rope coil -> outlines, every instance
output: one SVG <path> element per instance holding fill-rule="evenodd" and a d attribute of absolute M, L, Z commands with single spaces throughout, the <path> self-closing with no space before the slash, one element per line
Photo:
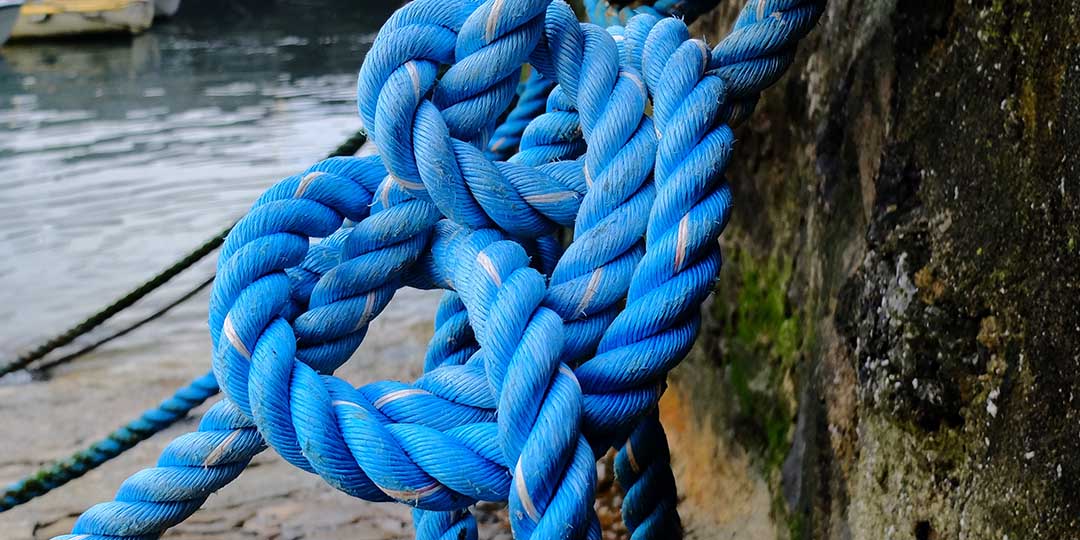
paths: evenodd
<path fill-rule="evenodd" d="M 514 535 L 519 538 L 600 538 L 593 507 L 596 456 L 612 445 L 624 448 L 617 465 L 627 493 L 624 516 L 634 538 L 671 538 L 680 534 L 673 483 L 655 409 L 667 374 L 691 347 L 700 325 L 699 307 L 721 266 L 717 239 L 730 214 L 731 192 L 723 175 L 735 137 L 726 123 L 742 118 L 744 107 L 791 62 L 791 50 L 819 18 L 824 2 L 812 0 L 756 0 L 747 5 L 731 37 L 712 50 L 690 36 L 683 22 L 642 13 L 611 32 L 579 21 L 563 2 L 495 0 L 483 3 L 418 0 L 397 11 L 380 33 L 359 74 L 360 113 L 379 152 L 377 157 L 327 160 L 267 190 L 223 244 L 209 310 L 215 375 L 228 399 L 213 408 L 214 421 L 169 445 L 158 465 L 125 481 L 115 501 L 95 506 L 81 516 L 69 538 L 154 537 L 192 513 L 215 490 L 232 480 L 265 442 L 288 461 L 353 496 L 375 501 L 397 500 L 418 508 L 418 535 L 433 539 L 454 531 L 475 537 L 475 522 L 463 510 L 477 500 L 508 500 Z M 356 387 L 329 374 L 357 349 L 369 324 L 402 285 L 453 290 L 443 303 L 439 336 L 456 336 L 428 354 L 426 374 L 412 384 L 384 381 Z M 557 85 L 548 99 L 548 110 L 526 128 L 518 155 L 502 163 L 484 157 L 485 135 L 509 103 L 525 61 Z M 551 234 L 572 225 L 575 239 L 557 258 Z M 308 249 L 312 238 L 328 238 L 326 249 Z M 551 142 L 547 151 L 528 153 L 534 142 Z M 573 117 L 581 131 L 563 129 Z"/>

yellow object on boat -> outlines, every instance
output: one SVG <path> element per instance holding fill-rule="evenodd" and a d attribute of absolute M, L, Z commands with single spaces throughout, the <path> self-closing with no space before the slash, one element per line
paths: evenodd
<path fill-rule="evenodd" d="M 123 9 L 133 2 L 129 0 L 43 0 L 37 1 L 31 0 L 23 5 L 20 12 L 23 15 L 53 15 L 68 12 L 93 12 L 114 11 Z"/>
<path fill-rule="evenodd" d="M 12 35 L 13 39 L 114 32 L 140 33 L 151 26 L 154 15 L 154 2 L 150 0 L 29 0 L 22 7 Z"/>

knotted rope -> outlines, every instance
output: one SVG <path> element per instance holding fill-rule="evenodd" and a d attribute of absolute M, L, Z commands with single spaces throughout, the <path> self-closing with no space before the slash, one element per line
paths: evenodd
<path fill-rule="evenodd" d="M 222 246 L 210 315 L 215 375 L 229 399 L 215 406 L 197 433 L 170 443 L 158 465 L 126 480 L 115 501 L 96 506 L 81 516 L 73 531 L 77 538 L 154 537 L 194 511 L 211 492 L 233 479 L 265 441 L 288 461 L 318 475 L 343 492 L 373 501 L 398 500 L 421 510 L 418 534 L 476 533 L 463 509 L 477 500 L 508 500 L 516 538 L 599 538 L 593 506 L 596 455 L 627 440 L 617 464 L 628 495 L 623 515 L 636 538 L 664 537 L 678 527 L 665 445 L 655 445 L 655 408 L 666 374 L 692 346 L 700 321 L 699 307 L 720 267 L 717 239 L 729 215 L 730 191 L 723 176 L 734 139 L 725 122 L 741 119 L 759 91 L 783 73 L 796 43 L 814 24 L 824 4 L 811 0 L 757 0 L 747 5 L 732 35 L 713 50 L 692 39 L 681 21 L 640 14 L 612 33 L 577 20 L 564 2 L 494 0 L 481 4 L 419 0 L 401 9 L 387 23 L 360 71 L 360 113 L 380 151 L 377 158 L 327 160 L 267 191 Z M 412 384 L 384 381 L 356 388 L 329 374 L 357 348 L 368 325 L 401 285 L 454 290 L 440 309 L 441 326 L 468 338 L 434 349 L 426 359 L 430 371 Z M 524 131 L 519 153 L 505 163 L 484 157 L 485 135 L 511 100 L 524 61 L 558 85 L 549 96 L 548 110 Z M 575 239 L 560 256 L 549 235 L 572 225 Z M 573 160 L 578 132 L 560 123 L 575 118 L 586 153 Z M 309 250 L 312 237 L 328 240 Z"/>

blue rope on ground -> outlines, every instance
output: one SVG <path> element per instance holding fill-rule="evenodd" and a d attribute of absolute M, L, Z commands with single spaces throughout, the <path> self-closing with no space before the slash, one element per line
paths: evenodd
<path fill-rule="evenodd" d="M 239 468 L 216 468 L 220 454 L 241 468 L 263 445 L 248 442 L 255 430 L 285 459 L 352 495 L 374 501 L 396 500 L 416 507 L 423 537 L 476 531 L 464 509 L 477 500 L 509 500 L 513 534 L 519 538 L 599 538 L 593 504 L 595 454 L 622 444 L 628 515 L 635 539 L 679 534 L 665 446 L 654 415 L 666 374 L 685 355 L 697 333 L 700 302 L 710 290 L 721 260 L 716 240 L 729 214 L 730 193 L 723 175 L 734 138 L 726 124 L 747 112 L 739 107 L 782 73 L 797 40 L 814 25 L 824 3 L 805 0 L 755 0 L 744 13 L 731 36 L 712 51 L 689 37 L 683 22 L 643 15 L 611 33 L 577 21 L 565 3 L 536 1 L 448 2 L 417 0 L 390 18 L 363 64 L 359 84 L 360 112 L 380 152 L 375 158 L 328 160 L 269 189 L 224 242 L 210 304 L 215 373 L 233 408 L 226 430 L 214 424 L 193 434 L 184 459 L 171 457 L 125 483 L 115 502 L 96 506 L 81 517 L 72 532 L 91 538 L 154 536 L 196 510 L 208 494 L 239 474 Z M 356 388 L 329 374 L 357 348 L 369 321 L 383 309 L 399 285 L 455 290 L 446 301 L 446 333 L 461 339 L 428 355 L 429 371 L 412 384 L 382 381 Z M 504 163 L 485 159 L 486 132 L 510 101 L 525 60 L 557 85 L 548 98 L 548 111 L 525 129 L 518 154 Z M 312 261 L 311 238 L 340 240 L 336 266 Z M 564 121 L 578 124 L 585 155 L 551 163 L 541 157 L 582 148 Z M 557 229 L 573 226 L 575 239 L 561 256 L 549 239 Z M 464 305 L 467 325 L 453 321 Z"/>
<path fill-rule="evenodd" d="M 121 485 L 114 501 L 98 504 L 83 513 L 76 522 L 74 534 L 56 537 L 69 540 L 110 539 L 122 538 L 141 539 L 157 538 L 167 529 L 181 522 L 197 510 L 210 495 L 236 478 L 252 458 L 266 447 L 257 430 L 230 400 L 222 400 L 211 407 L 203 417 L 197 431 L 177 437 L 163 450 L 156 467 L 141 470 L 130 477 Z"/>
<path fill-rule="evenodd" d="M 146 411 L 137 419 L 114 431 L 104 438 L 62 460 L 53 463 L 26 477 L 7 486 L 0 498 L 0 511 L 7 510 L 51 491 L 83 475 L 134 446 L 154 434 L 170 426 L 218 392 L 218 386 L 212 374 L 208 373 L 179 390 L 155 408 Z"/>

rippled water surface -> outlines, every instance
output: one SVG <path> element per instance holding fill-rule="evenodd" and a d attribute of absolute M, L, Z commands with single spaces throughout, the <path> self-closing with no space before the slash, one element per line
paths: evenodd
<path fill-rule="evenodd" d="M 138 37 L 105 40 L 9 44 L 0 49 L 0 317 L 0 354 L 4 359 L 73 324 L 168 265 L 237 218 L 262 190 L 281 177 L 297 172 L 323 156 L 359 127 L 354 95 L 356 72 L 378 29 L 396 2 L 302 1 L 287 2 L 186 0 L 178 17 Z M 137 355 L 186 350 L 186 345 L 205 342 L 205 294 L 99 354 Z M 210 274 L 213 260 L 208 260 L 110 325 L 112 329 L 169 301 Z"/>

